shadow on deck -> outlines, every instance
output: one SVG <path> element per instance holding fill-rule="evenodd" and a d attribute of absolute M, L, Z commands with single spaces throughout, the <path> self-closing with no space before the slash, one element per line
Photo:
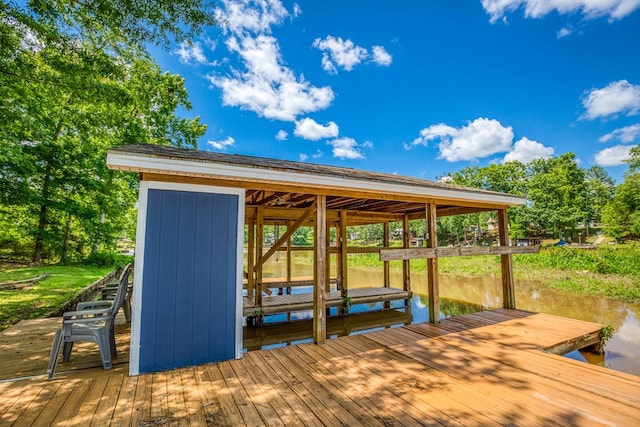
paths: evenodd
<path fill-rule="evenodd" d="M 79 346 L 70 362 L 60 366 L 61 374 L 48 382 L 44 374 L 53 332 L 57 326 L 56 318 L 24 322 L 0 334 L 1 375 L 6 379 L 38 374 L 32 378 L 0 382 L 0 425 L 18 425 L 72 423 L 83 425 L 333 425 L 554 425 L 572 426 L 593 425 L 636 425 L 640 415 L 640 383 L 637 377 L 545 353 L 541 349 L 600 330 L 600 325 L 542 314 L 502 309 L 446 319 L 437 325 L 417 324 L 337 338 L 321 346 L 306 344 L 245 353 L 243 359 L 128 377 L 124 362 L 110 371 L 102 370 L 95 346 Z M 123 330 L 118 340 L 124 349 L 127 333 Z"/>

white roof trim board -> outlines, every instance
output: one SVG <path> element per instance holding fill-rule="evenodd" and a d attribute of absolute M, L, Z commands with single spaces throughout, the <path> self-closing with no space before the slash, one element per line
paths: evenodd
<path fill-rule="evenodd" d="M 430 181 L 388 174 L 374 173 L 352 169 L 260 158 L 147 145 L 131 145 L 108 150 L 107 164 L 110 169 L 135 172 L 164 174 L 273 183 L 310 186 L 329 189 L 389 193 L 429 198 L 479 202 L 500 205 L 523 205 L 526 200 L 522 197 L 508 194 L 456 186 Z"/>

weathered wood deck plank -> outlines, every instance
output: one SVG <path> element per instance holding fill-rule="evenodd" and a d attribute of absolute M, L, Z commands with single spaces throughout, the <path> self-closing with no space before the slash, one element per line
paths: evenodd
<path fill-rule="evenodd" d="M 385 423 L 379 414 L 377 414 L 370 408 L 371 404 L 362 403 L 368 400 L 365 395 L 353 393 L 349 393 L 349 385 L 344 382 L 345 371 L 343 370 L 339 376 L 329 370 L 328 374 L 322 372 L 322 367 L 314 362 L 309 362 L 309 358 L 305 352 L 301 352 L 297 346 L 288 349 L 287 357 L 300 368 L 310 372 L 311 376 L 329 395 L 334 396 L 343 408 L 357 420 L 358 425 L 369 426 L 384 426 Z"/>
<path fill-rule="evenodd" d="M 202 403 L 199 387 L 200 387 L 196 378 L 195 367 L 190 368 L 184 368 L 179 370 L 179 374 L 182 385 L 182 394 L 184 399 L 186 418 L 189 425 L 199 426 L 202 425 L 207 425 L 207 421 Z"/>
<path fill-rule="evenodd" d="M 34 338 L 32 342 L 41 349 L 24 349 L 40 364 L 29 379 L 15 379 L 0 383 L 0 425 L 159 425 L 335 425 L 459 425 L 604 425 L 635 426 L 640 418 L 640 382 L 637 377 L 545 353 L 541 349 L 550 343 L 569 339 L 599 327 L 594 324 L 533 313 L 509 310 L 495 310 L 443 320 L 438 325 L 422 324 L 392 328 L 330 340 L 323 347 L 310 344 L 251 352 L 239 360 L 130 377 L 126 373 L 127 364 L 122 362 L 110 371 L 103 371 L 96 349 L 89 346 L 73 348 L 75 356 L 52 381 L 47 381 L 44 372 L 50 344 L 49 340 Z M 17 343 L 15 335 L 6 338 L 0 333 L 0 358 L 5 361 L 19 356 L 8 356 L 17 347 L 5 346 L 7 342 Z M 56 322 L 33 322 L 38 334 L 51 334 Z M 26 364 L 17 363 L 17 373 L 24 372 Z M 0 371 L 11 376 L 10 367 L 1 366 Z M 29 334 L 28 323 L 21 326 L 21 333 Z M 87 353 L 95 357 L 91 369 Z"/>
<path fill-rule="evenodd" d="M 598 411 L 606 407 L 611 411 L 611 418 L 620 422 L 638 412 L 639 402 L 614 402 L 610 401 L 598 403 L 602 398 L 589 391 L 576 386 L 575 379 L 579 377 L 578 373 L 572 370 L 573 363 L 557 378 L 552 378 L 544 373 L 546 366 L 550 363 L 548 357 L 545 364 L 531 368 L 527 357 L 520 362 L 511 359 L 523 352 L 505 352 L 506 347 L 498 342 L 501 331 L 493 342 L 481 328 L 472 331 L 478 335 L 475 340 L 460 337 L 462 334 L 447 334 L 434 339 L 413 341 L 410 345 L 382 339 L 380 334 L 368 338 L 384 343 L 400 353 L 408 355 L 422 363 L 461 379 L 480 377 L 484 378 L 484 383 L 476 387 L 492 394 L 498 393 L 494 385 L 500 381 L 510 383 L 514 386 L 510 392 L 503 400 L 524 405 L 533 405 L 548 406 L 530 398 L 548 399 L 572 406 L 574 415 L 588 419 L 597 419 L 597 414 L 593 412 L 596 407 Z M 528 383 L 533 383 L 545 390 L 544 394 L 538 393 L 532 396 L 521 391 Z M 474 360 L 473 364 L 459 363 L 466 360 Z M 482 346 L 477 345 L 480 340 L 488 340 Z M 630 403 L 636 405 L 635 410 L 626 405 Z M 459 361 L 451 366 L 450 361 Z M 498 368 L 501 376 L 497 377 Z"/>
<path fill-rule="evenodd" d="M 360 404 L 376 411 L 384 422 L 391 424 L 397 422 L 403 425 L 423 425 L 427 423 L 431 425 L 441 424 L 427 409 L 429 405 L 418 407 L 412 404 L 412 396 L 407 394 L 396 394 L 393 389 L 387 387 L 387 381 L 361 363 L 354 363 L 346 369 L 342 369 L 339 378 L 342 382 L 345 393 L 353 394 L 358 397 Z M 304 345 L 299 347 L 298 351 L 303 351 L 315 359 L 318 365 L 323 367 L 328 381 L 335 381 L 335 367 L 331 360 L 338 355 L 343 356 L 342 352 L 334 353 L 332 346 L 320 347 L 316 346 Z M 376 393 L 371 393 L 372 387 L 375 387 Z"/>
<path fill-rule="evenodd" d="M 274 388 L 280 396 L 287 396 L 286 402 L 300 419 L 305 426 L 317 427 L 323 425 L 320 421 L 306 404 L 304 400 L 299 398 L 289 384 L 280 377 L 277 372 L 262 356 L 262 352 L 251 352 L 244 356 L 247 360 L 265 375 L 265 377 Z"/>
<path fill-rule="evenodd" d="M 497 425 L 482 413 L 471 412 L 466 405 L 461 405 L 448 395 L 448 390 L 454 386 L 440 388 L 440 392 L 435 393 L 434 383 L 440 387 L 445 383 L 438 381 L 434 382 L 433 372 L 425 371 L 420 375 L 421 366 L 409 358 L 397 358 L 400 356 L 381 347 L 375 349 L 363 351 L 358 350 L 354 352 L 343 339 L 341 343 L 331 342 L 328 347 L 333 347 L 339 357 L 335 368 L 341 369 L 345 363 L 348 367 L 357 367 L 362 378 L 366 378 L 367 383 L 374 382 L 376 395 L 382 390 L 389 388 L 402 402 L 397 406 L 393 406 L 387 410 L 391 413 L 397 408 L 405 411 L 422 411 L 427 418 L 443 425 Z M 402 368 L 398 365 L 411 364 L 409 368 Z M 350 345 L 355 340 L 349 340 Z"/>
<path fill-rule="evenodd" d="M 344 419 L 341 412 L 335 413 L 337 409 L 334 404 L 310 377 L 309 373 L 295 368 L 288 360 L 284 361 L 279 355 L 281 349 L 275 349 L 272 351 L 261 354 L 267 362 L 276 369 L 281 378 L 286 382 L 294 393 L 301 399 L 303 399 L 314 415 L 319 418 L 323 425 L 340 425 L 342 419 L 347 420 L 353 424 L 356 420 L 349 414 L 345 414 Z"/>
<path fill-rule="evenodd" d="M 110 408 L 113 412 L 113 416 L 110 424 L 115 427 L 127 426 L 132 424 L 133 414 L 136 410 L 135 400 L 138 382 L 140 376 L 134 377 L 123 375 L 121 386 L 116 402 Z M 98 426 L 106 424 L 97 424 L 102 420 L 94 418 L 92 421 L 92 425 Z M 115 410 L 115 408 L 119 408 L 119 410 Z"/>
<path fill-rule="evenodd" d="M 94 379 L 90 384 L 87 390 L 78 389 L 74 401 L 74 405 L 70 406 L 68 410 L 72 415 L 73 418 L 69 424 L 71 426 L 86 426 L 90 424 L 96 412 L 100 401 L 105 391 L 109 378 L 105 376 L 101 376 Z M 59 415 L 61 419 L 65 420 L 70 418 L 68 413 L 61 412 Z"/>

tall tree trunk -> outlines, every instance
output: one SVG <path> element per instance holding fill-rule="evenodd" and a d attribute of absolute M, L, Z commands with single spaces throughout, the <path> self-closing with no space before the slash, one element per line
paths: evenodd
<path fill-rule="evenodd" d="M 49 203 L 50 184 L 52 171 L 53 156 L 50 152 L 46 159 L 46 164 L 43 182 L 38 229 L 36 233 L 36 238 L 33 258 L 32 262 L 37 264 L 41 262 L 42 258 L 43 243 L 44 239 L 44 234 L 47 224 L 48 207 Z M 63 123 L 61 120 L 57 125 L 53 135 L 53 140 L 54 146 L 60 135 L 63 127 Z M 70 97 L 68 103 L 72 102 Z"/>
<path fill-rule="evenodd" d="M 48 202 L 50 188 L 49 190 L 51 175 L 51 163 L 47 162 L 44 179 L 43 178 L 42 198 L 42 202 L 40 207 L 39 222 L 36 238 L 33 258 L 32 262 L 37 264 L 41 262 L 42 256 L 44 233 L 47 224 Z"/>
<path fill-rule="evenodd" d="M 63 244 L 62 258 L 61 260 L 64 265 L 68 262 L 69 242 L 70 238 L 70 229 L 72 217 L 70 213 L 68 213 L 67 216 L 67 220 L 65 226 L 65 236 Z"/>

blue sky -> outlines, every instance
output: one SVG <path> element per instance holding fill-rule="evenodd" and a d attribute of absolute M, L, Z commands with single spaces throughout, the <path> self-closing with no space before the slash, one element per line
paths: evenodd
<path fill-rule="evenodd" d="M 199 115 L 209 128 L 199 143 L 199 149 L 327 164 L 433 179 L 469 166 L 480 166 L 512 160 L 524 161 L 574 152 L 583 168 L 601 164 L 619 183 L 627 166 L 622 163 L 631 147 L 640 143 L 640 0 L 420 0 L 286 1 L 274 0 L 244 1 L 219 0 L 216 4 L 225 23 L 209 30 L 193 44 L 151 51 L 163 69 L 183 75 L 194 108 L 187 115 Z"/>

